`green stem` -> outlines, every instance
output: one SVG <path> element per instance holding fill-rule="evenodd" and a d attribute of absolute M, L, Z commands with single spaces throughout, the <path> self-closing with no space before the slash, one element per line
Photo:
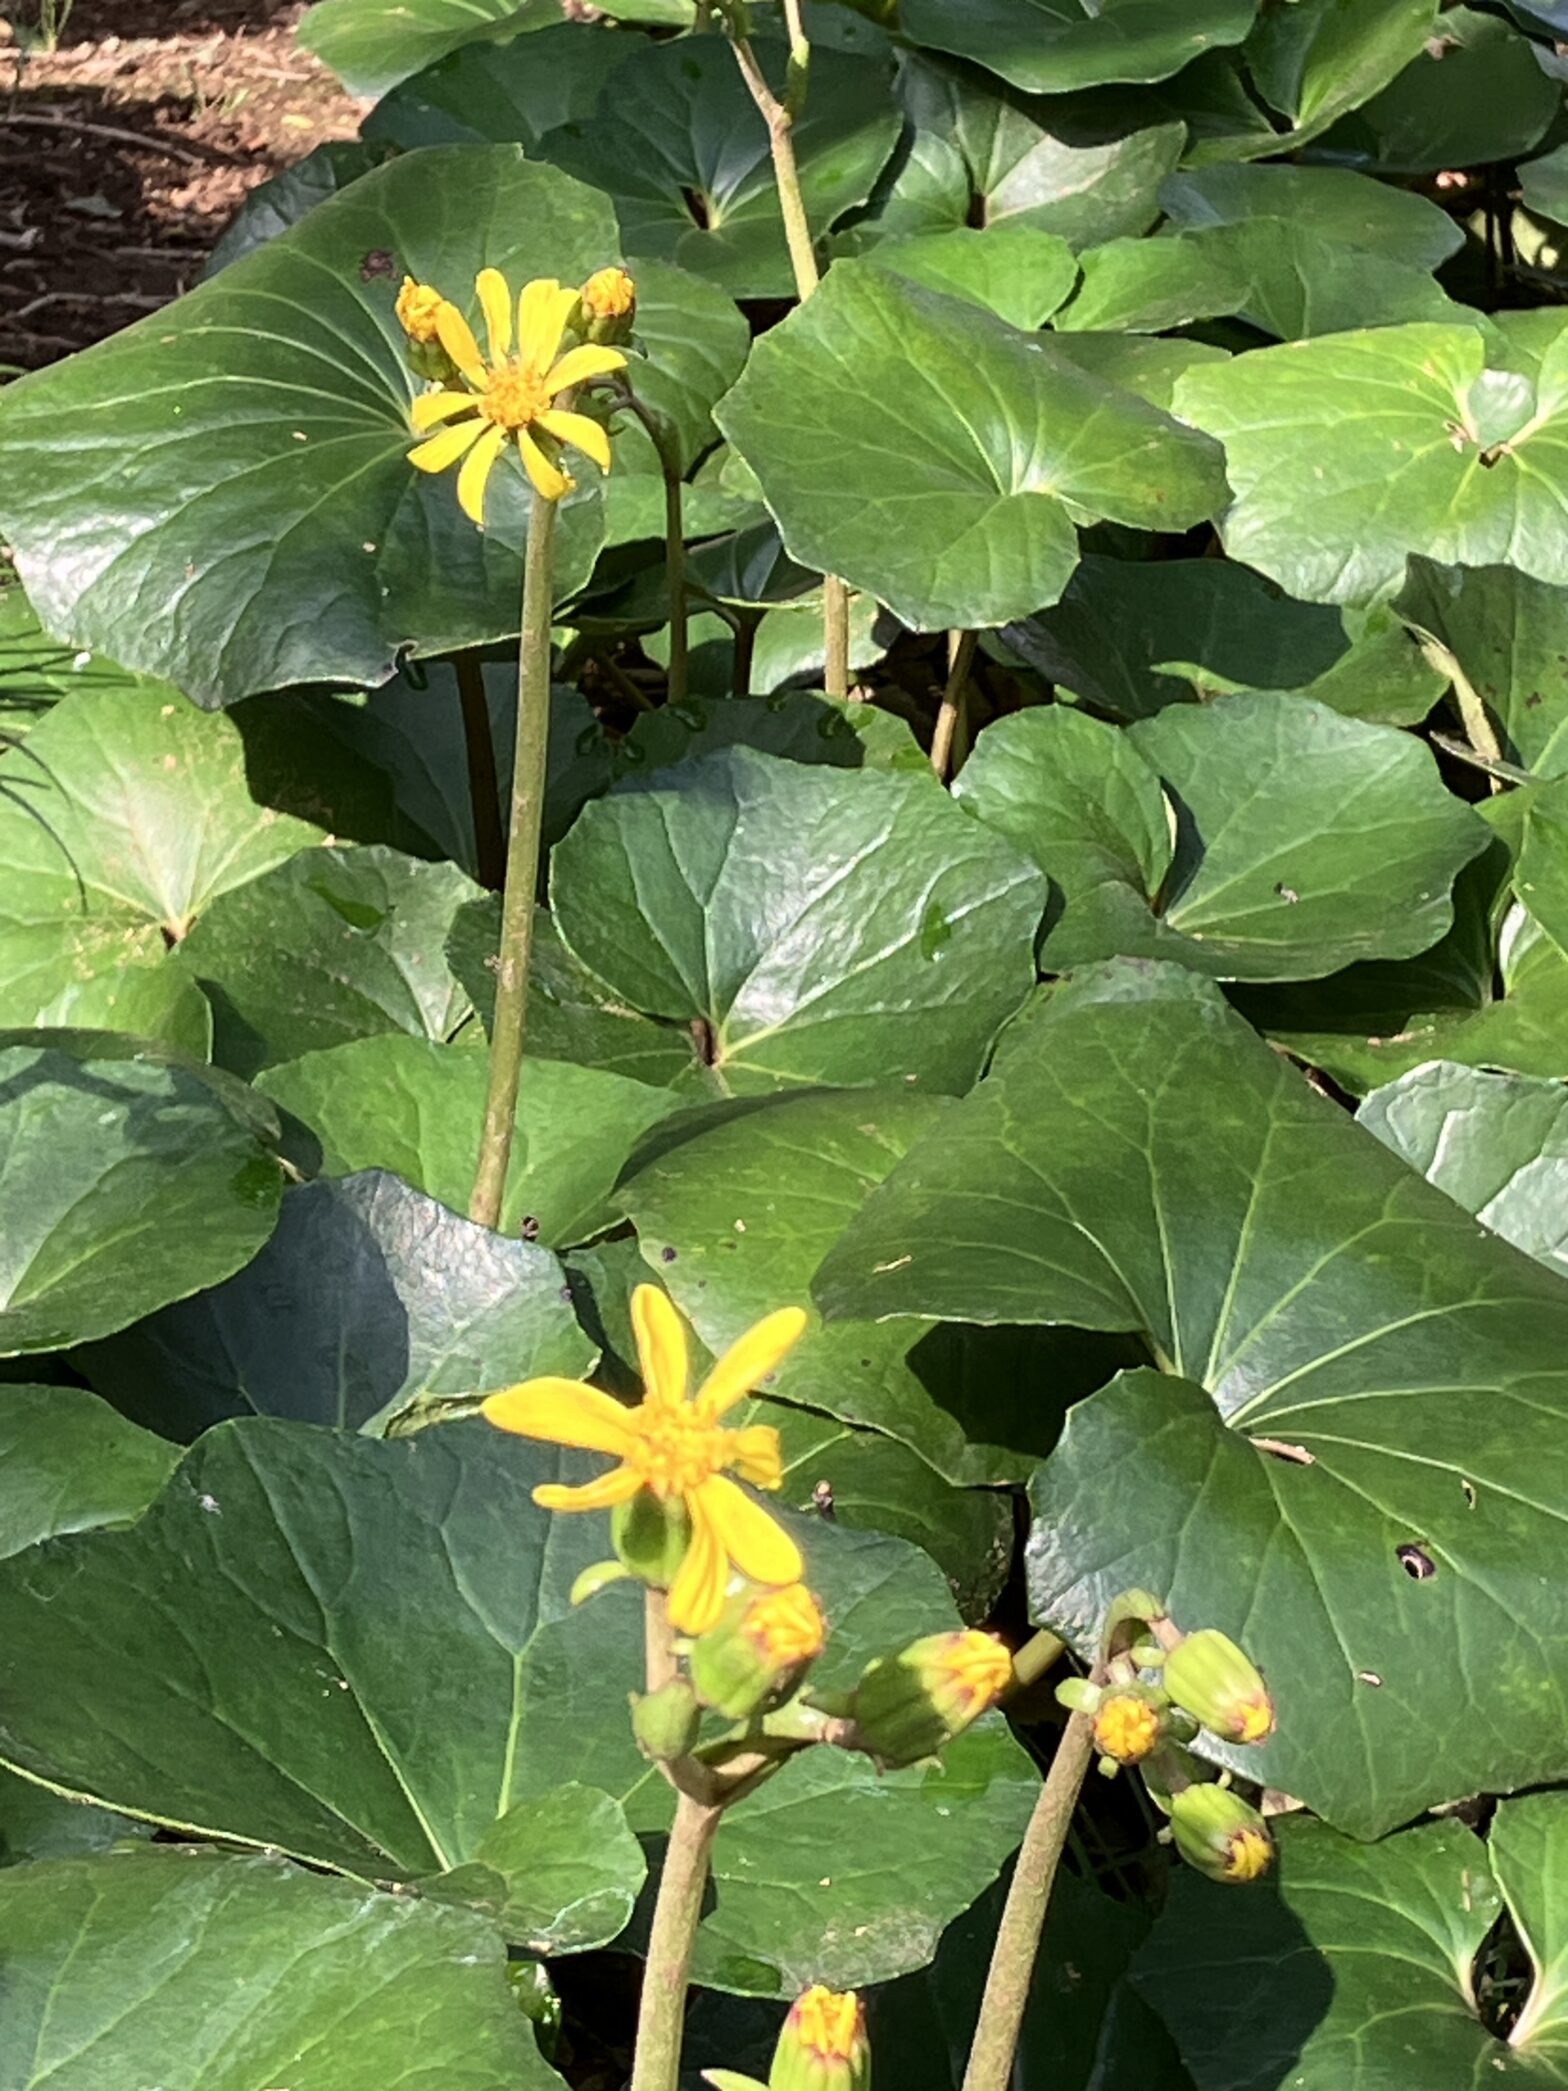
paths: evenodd
<path fill-rule="evenodd" d="M 480 882 L 492 891 L 501 891 L 505 876 L 506 850 L 499 809 L 499 784 L 491 722 L 480 661 L 473 653 L 464 652 L 453 656 L 459 694 L 476 853 L 475 868 Z"/>
<path fill-rule="evenodd" d="M 670 605 L 670 655 L 666 696 L 671 704 L 682 702 L 688 693 L 689 670 L 688 603 L 683 513 L 683 481 L 680 459 L 668 424 L 636 397 L 635 393 L 623 383 L 617 393 L 618 403 L 628 408 L 646 430 L 658 456 L 665 495 L 665 542 L 667 589 Z"/>
<path fill-rule="evenodd" d="M 712 1847 L 723 1809 L 680 1793 L 664 1858 L 642 1983 L 634 2063 L 630 2091 L 677 2091 L 690 1965 L 709 1872 Z"/>
<path fill-rule="evenodd" d="M 1093 1723 L 1087 1715 L 1074 1713 L 1067 1723 L 1038 1798 L 1019 1855 L 996 1940 L 962 2091 L 1008 2091 L 1050 1894 L 1081 1788 L 1093 1754 Z"/>
<path fill-rule="evenodd" d="M 945 782 L 951 769 L 954 746 L 977 643 L 977 633 L 966 631 L 957 636 L 952 648 L 949 675 L 939 710 L 932 741 L 931 762 L 938 779 Z"/>
<path fill-rule="evenodd" d="M 732 688 L 736 698 L 750 695 L 759 620 L 754 614 L 743 611 L 735 622 L 734 636 Z"/>
<path fill-rule="evenodd" d="M 470 1218 L 492 1230 L 498 1226 L 511 1153 L 525 1038 L 528 977 L 537 892 L 549 721 L 554 552 L 558 504 L 535 491 L 531 508 L 524 570 L 517 701 L 517 721 L 508 846 L 487 1096 L 477 1169 L 469 1209 Z"/>
<path fill-rule="evenodd" d="M 1051 1670 L 1065 1653 L 1065 1643 L 1047 1630 L 1039 1630 L 1015 1654 L 1013 1660 L 1014 1679 L 1011 1690 L 1021 1690 L 1037 1682 Z"/>

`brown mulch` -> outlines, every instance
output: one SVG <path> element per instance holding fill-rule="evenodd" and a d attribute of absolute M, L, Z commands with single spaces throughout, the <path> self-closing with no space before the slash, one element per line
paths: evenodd
<path fill-rule="evenodd" d="M 74 0 L 56 49 L 44 53 L 28 36 L 43 0 L 0 0 L 0 365 L 32 369 L 112 333 L 198 281 L 205 257 L 249 189 L 327 139 L 354 136 L 363 109 L 293 37 L 303 0 Z"/>

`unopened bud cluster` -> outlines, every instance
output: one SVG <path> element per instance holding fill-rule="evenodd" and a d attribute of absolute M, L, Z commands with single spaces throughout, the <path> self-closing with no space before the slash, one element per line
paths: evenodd
<path fill-rule="evenodd" d="M 1185 1748 L 1204 1730 L 1228 1744 L 1262 1743 L 1275 1729 L 1275 1705 L 1261 1674 L 1240 1646 L 1214 1628 L 1182 1633 L 1157 1599 L 1142 1591 L 1128 1593 L 1111 1606 L 1098 1682 L 1073 1678 L 1057 1688 L 1060 1701 L 1090 1719 L 1101 1771 L 1113 1777 L 1124 1766 L 1137 1766 L 1151 1797 L 1169 1820 L 1169 1837 L 1183 1857 L 1213 1878 L 1230 1881 L 1254 1880 L 1272 1863 L 1273 1842 L 1262 1814 Z"/>

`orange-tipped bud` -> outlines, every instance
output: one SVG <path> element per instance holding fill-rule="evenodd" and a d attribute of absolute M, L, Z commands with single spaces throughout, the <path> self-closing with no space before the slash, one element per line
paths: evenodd
<path fill-rule="evenodd" d="M 820 1607 L 810 1590 L 798 1582 L 774 1589 L 752 1584 L 728 1601 L 717 1625 L 694 1641 L 690 1656 L 691 1676 L 698 1695 L 705 1704 L 732 1719 L 740 1719 L 790 1694 L 825 1643 L 826 1629 Z"/>
<path fill-rule="evenodd" d="M 925 1636 L 894 1656 L 877 1659 L 864 1672 L 853 1698 L 853 1717 L 870 1752 L 883 1765 L 896 1768 L 932 1757 L 990 1708 L 1013 1680 L 1012 1660 L 1007 1650 L 995 1636 L 972 1629 Z"/>
<path fill-rule="evenodd" d="M 623 268 L 612 266 L 599 269 L 587 279 L 580 290 L 577 323 L 580 331 L 593 343 L 619 344 L 630 337 L 635 319 L 636 295 L 634 280 Z"/>
<path fill-rule="evenodd" d="M 834 1993 L 819 1985 L 805 1991 L 791 2008 L 783 2028 L 768 2081 L 769 2091 L 870 2091 L 871 2061 L 863 2007 L 856 1993 Z"/>
<path fill-rule="evenodd" d="M 1190 1785 L 1170 1797 L 1169 1812 L 1175 1845 L 1186 1860 L 1214 1880 L 1245 1883 L 1261 1876 L 1273 1862 L 1274 1844 L 1263 1815 L 1231 1790 L 1216 1783 Z"/>
<path fill-rule="evenodd" d="M 1185 1636 L 1167 1656 L 1161 1677 L 1165 1689 L 1175 1703 L 1213 1733 L 1235 1742 L 1256 1743 L 1268 1737 L 1275 1725 L 1275 1707 L 1262 1676 L 1243 1651 L 1225 1635 L 1213 1629 L 1203 1629 Z"/>

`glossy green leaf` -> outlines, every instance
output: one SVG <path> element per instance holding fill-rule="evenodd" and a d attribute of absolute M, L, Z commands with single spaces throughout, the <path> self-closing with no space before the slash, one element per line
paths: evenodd
<path fill-rule="evenodd" d="M 1293 696 L 1254 695 L 1169 707 L 1125 732 L 1068 708 L 1033 709 L 998 722 L 983 733 L 956 786 L 965 807 L 1033 857 L 1052 882 L 1055 919 L 1041 949 L 1041 963 L 1054 972 L 1121 954 L 1172 958 L 1223 978 L 1299 978 L 1330 973 L 1359 958 L 1411 956 L 1435 943 L 1452 922 L 1449 893 L 1458 870 L 1489 844 L 1487 829 L 1445 790 L 1427 751 L 1405 734 L 1352 721 Z"/>
<path fill-rule="evenodd" d="M 393 1032 L 319 1051 L 263 1073 L 257 1087 L 314 1131 L 322 1146 L 324 1174 L 340 1176 L 367 1169 L 388 1169 L 458 1213 L 466 1212 L 477 1159 L 487 1080 L 485 1055 Z M 678 1106 L 677 1097 L 612 1074 L 542 1059 L 525 1067 L 500 1231 L 559 1245 L 591 1235 L 603 1221 L 606 1196 L 638 1135 Z"/>
<path fill-rule="evenodd" d="M 1551 1580 L 1521 1569 L 1551 1556 L 1568 1489 L 1562 1456 L 1568 1288 L 1491 1235 L 1350 1123 L 1191 976 L 1127 964 L 1102 969 L 1052 997 L 992 1076 L 885 1180 L 821 1266 L 816 1295 L 832 1315 L 1058 1321 L 1143 1332 L 1175 1378 L 1134 1372 L 1080 1406 L 1035 1482 L 1031 1585 L 1036 1616 L 1088 1644 L 1111 1595 L 1133 1582 L 1168 1594 L 1174 1613 L 1241 1633 L 1280 1695 L 1280 1731 L 1248 1764 L 1352 1833 L 1373 1836 L 1441 1798 L 1560 1777 L 1568 1760 L 1555 1705 L 1568 1654 Z M 1414 1545 L 1437 1571 L 1413 1577 L 1399 1550 Z M 1483 1699 L 1501 1714 L 1482 1734 L 1468 1709 Z"/>
<path fill-rule="evenodd" d="M 1079 274 L 1071 249 L 1061 237 L 1024 223 L 1003 220 L 987 228 L 964 228 L 884 239 L 870 251 L 876 265 L 912 282 L 982 306 L 1011 325 L 1026 330 L 1037 328 L 1067 299 Z"/>
<path fill-rule="evenodd" d="M 585 1478 L 592 1463 L 466 1422 L 384 1443 L 257 1420 L 218 1426 L 188 1456 L 164 1495 L 133 1531 L 61 1542 L 0 1570 L 6 1613 L 4 1754 L 75 1792 L 130 1793 L 139 1812 L 201 1825 L 383 1880 L 471 1863 L 515 1806 L 539 1801 L 568 1777 L 626 1802 L 634 1827 L 655 1832 L 669 1821 L 670 1790 L 634 1749 L 625 1694 L 642 1667 L 642 1613 L 633 1590 L 612 1590 L 576 1610 L 567 1601 L 576 1574 L 605 1551 L 603 1516 L 554 1517 L 531 1502 L 536 1482 Z M 989 1718 L 931 1767 L 880 1779 L 866 1760 L 825 1749 L 792 1763 L 728 1821 L 698 1948 L 698 1978 L 724 1988 L 791 1991 L 811 1967 L 845 1987 L 922 1965 L 944 1924 L 988 1884 L 1021 1832 L 1038 1780 L 999 1718 Z M 803 1537 L 835 1632 L 823 1682 L 840 1688 L 887 1639 L 896 1644 L 953 1617 L 938 1572 L 909 1546 L 819 1522 Z M 123 1708 L 115 1731 L 83 1725 L 75 1711 L 86 1676 Z M 582 1854 L 589 1892 L 599 1892 L 602 1862 Z"/>
<path fill-rule="evenodd" d="M 1252 27 L 1258 0 L 1192 0 L 1174 11 L 1160 0 L 1114 0 L 1102 7 L 1089 0 L 968 0 L 957 9 L 939 0 L 904 0 L 901 20 L 912 41 L 973 60 L 1030 93 L 1056 93 L 1116 81 L 1146 82 L 1167 79 L 1210 48 L 1240 43 Z"/>
<path fill-rule="evenodd" d="M 126 1326 L 139 1316 L 225 1278 L 255 1255 L 272 1230 L 283 1179 L 251 1129 L 199 1077 L 178 1066 L 123 1059 L 81 1059 L 36 1045 L 0 1049 L 0 1198 L 7 1217 L 0 1253 L 0 1356 L 54 1349 Z"/>
<path fill-rule="evenodd" d="M 124 1816 L 69 1799 L 9 1771 L 0 1771 L 0 1866 L 17 1866 L 36 1859 L 73 1858 L 106 1851 L 126 1839 L 150 1837 L 150 1827 Z"/>
<path fill-rule="evenodd" d="M 172 1446 L 127 1421 L 94 1395 L 79 1387 L 19 1385 L 0 1388 L 0 1557 L 15 1554 L 47 1537 L 133 1521 L 166 1482 L 176 1456 Z"/>
<path fill-rule="evenodd" d="M 662 416 L 673 434 L 683 470 L 690 470 L 718 439 L 711 412 L 740 374 L 750 346 L 750 328 L 729 294 L 699 274 L 651 259 L 639 259 L 636 266 L 637 309 L 633 359 L 628 377 L 642 402 Z M 617 471 L 658 473 L 658 460 L 649 438 L 625 413 L 615 421 Z"/>
<path fill-rule="evenodd" d="M 479 1228 L 391 1174 L 374 1171 L 293 1187 L 282 1200 L 277 1229 L 260 1254 L 231 1280 L 75 1353 L 76 1364 L 118 1409 L 176 1438 L 190 1438 L 224 1417 L 258 1413 L 353 1429 L 381 1430 L 394 1416 L 412 1422 L 423 1405 L 433 1410 L 536 1375 L 582 1376 L 593 1363 L 593 1349 L 574 1318 L 562 1266 L 546 1248 Z"/>
<path fill-rule="evenodd" d="M 513 1806 L 480 1839 L 471 1858 L 448 1874 L 432 1876 L 423 1886 L 432 1898 L 463 1904 L 489 1917 L 508 1939 L 518 1940 L 533 1955 L 554 1955 L 585 1950 L 612 1941 L 625 1929 L 647 1870 L 643 1853 L 618 1803 L 595 1788 L 568 1783 Z"/>
<path fill-rule="evenodd" d="M 1568 147 L 1560 146 L 1551 152 L 1528 162 L 1518 169 L 1522 199 L 1527 209 L 1558 223 L 1568 222 Z"/>
<path fill-rule="evenodd" d="M 552 899 L 558 929 L 581 963 L 633 1010 L 694 1026 L 700 1060 L 691 1084 L 721 1094 L 767 1091 L 793 1081 L 855 1085 L 901 1080 L 940 1090 L 963 1090 L 975 1077 L 998 1027 L 1020 1006 L 1034 978 L 1030 944 L 1044 901 L 1044 880 L 1010 846 L 967 822 L 930 778 L 808 767 L 737 748 L 629 782 L 586 809 L 553 858 Z"/>
<path fill-rule="evenodd" d="M 1561 105 L 1561 90 L 1536 62 L 1533 45 L 1504 19 L 1464 5 L 1446 8 L 1425 48 L 1387 87 L 1336 128 L 1323 150 L 1361 151 L 1376 168 L 1405 176 L 1516 159 L 1540 143 Z"/>
<path fill-rule="evenodd" d="M 765 123 L 722 36 L 644 45 L 615 73 L 590 120 L 562 125 L 543 140 L 538 152 L 613 198 L 626 251 L 631 257 L 669 261 L 717 283 L 736 297 L 791 296 L 794 286 Z M 824 49 L 813 54 L 808 102 L 793 135 L 804 207 L 813 234 L 821 236 L 849 209 L 865 203 L 896 142 L 900 121 L 887 93 L 888 68 L 877 60 Z M 770 37 L 756 44 L 757 57 L 776 88 L 782 89 L 786 63 L 784 44 Z"/>
<path fill-rule="evenodd" d="M 563 21 L 563 0 L 317 0 L 300 27 L 300 41 L 342 77 L 351 94 L 377 95 L 464 45 L 508 39 L 525 32 L 539 32 Z M 682 28 L 693 23 L 693 0 L 610 0 L 597 11 L 619 21 Z"/>
<path fill-rule="evenodd" d="M 114 696 L 128 686 L 145 686 L 145 679 L 105 658 L 54 639 L 44 631 L 23 589 L 0 575 L 0 726 L 8 735 L 21 736 L 43 717 L 57 700 L 83 690 Z"/>
<path fill-rule="evenodd" d="M 558 125 L 591 117 L 602 88 L 616 69 L 640 46 L 640 38 L 584 33 L 580 25 L 560 21 L 496 43 L 487 39 L 460 45 L 391 88 L 368 114 L 360 130 L 367 141 L 383 141 L 404 150 L 434 144 L 516 141 L 532 154 L 544 136 Z"/>
<path fill-rule="evenodd" d="M 8 386 L 0 403 L 0 519 L 37 610 L 50 629 L 172 680 L 200 702 L 217 706 L 254 691 L 317 678 L 382 681 L 402 652 L 441 652 L 516 630 L 527 484 L 517 463 L 492 477 L 489 532 L 480 534 L 458 508 L 452 476 L 416 473 L 407 463 L 414 380 L 392 309 L 403 271 L 433 282 L 470 310 L 476 270 L 494 264 L 514 283 L 545 274 L 572 281 L 613 257 L 619 241 L 607 202 L 553 169 L 525 163 L 515 147 L 443 147 L 394 159 L 183 299 L 89 351 Z M 563 512 L 556 582 L 561 596 L 587 577 L 601 530 L 592 476 Z"/>
<path fill-rule="evenodd" d="M 1568 1094 L 1559 1083 L 1437 1061 L 1423 1066 L 1372 1092 L 1357 1110 L 1358 1122 L 1494 1232 L 1563 1275 L 1568 1277 Z"/>
<path fill-rule="evenodd" d="M 1171 176 L 1161 187 L 1160 204 L 1173 222 L 1186 227 L 1239 224 L 1258 217 L 1285 218 L 1334 243 L 1373 252 L 1402 265 L 1435 268 L 1463 245 L 1463 232 L 1440 206 L 1417 194 L 1346 168 L 1308 164 L 1243 162 L 1190 169 Z"/>
<path fill-rule="evenodd" d="M 1415 324 L 1351 333 L 1250 353 L 1217 370 L 1194 370 L 1178 387 L 1177 410 L 1222 440 L 1235 501 L 1221 525 L 1227 549 L 1309 600 L 1362 602 L 1399 584 L 1408 554 L 1466 566 L 1508 562 L 1539 581 L 1568 581 L 1563 518 L 1568 503 L 1568 330 L 1552 315 L 1531 316 L 1547 322 L 1496 330 L 1493 345 L 1479 327 Z"/>
<path fill-rule="evenodd" d="M 386 147 L 342 138 L 328 140 L 250 191 L 214 246 L 202 274 L 209 277 L 266 243 L 388 158 Z"/>
<path fill-rule="evenodd" d="M 1209 442 L 1130 394 L 1083 375 L 1044 343 L 960 302 L 891 277 L 871 263 L 843 262 L 832 269 L 820 292 L 759 342 L 742 377 L 717 414 L 724 432 L 756 472 L 790 554 L 804 565 L 841 574 L 918 630 L 1000 624 L 1057 600 L 1078 560 L 1076 522 L 1101 517 L 1144 528 L 1182 529 L 1215 512 L 1225 499 L 1217 452 Z"/>
<path fill-rule="evenodd" d="M 354 1039 L 395 1031 L 438 1040 L 449 1038 L 472 1014 L 470 1002 L 446 963 L 444 945 L 454 914 L 480 890 L 454 865 L 427 864 L 385 849 L 324 848 L 300 851 L 274 871 L 231 892 L 208 911 L 181 948 L 179 960 L 213 1003 L 217 1018 L 216 1059 L 241 1074 Z"/>
<path fill-rule="evenodd" d="M 1419 633 L 1435 638 L 1453 659 L 1479 697 L 1500 738 L 1505 758 L 1548 778 L 1568 771 L 1568 589 L 1547 585 L 1510 566 L 1444 567 L 1418 558 L 1411 562 L 1406 585 L 1398 599 L 1398 610 Z"/>
<path fill-rule="evenodd" d="M 505 1956 L 498 1934 L 478 1916 L 311 1875 L 274 1859 L 179 1850 L 48 1861 L 0 1873 L 0 1937 L 9 1976 L 0 2015 L 6 2091 L 94 2091 L 107 2084 L 156 2084 L 168 2091 L 247 2091 L 270 2084 L 296 2091 L 416 2091 L 435 2074 L 453 2091 L 546 2091 L 562 2081 L 545 2064 L 505 1979 Z"/>

